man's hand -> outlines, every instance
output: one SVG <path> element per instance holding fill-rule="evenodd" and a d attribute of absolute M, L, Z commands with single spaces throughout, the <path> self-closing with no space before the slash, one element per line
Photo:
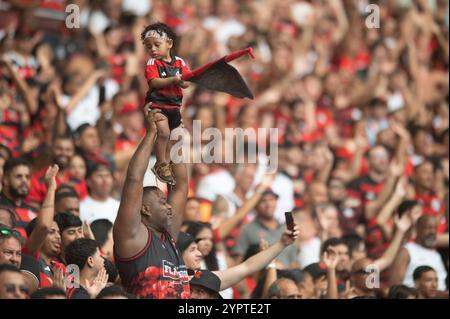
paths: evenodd
<path fill-rule="evenodd" d="M 389 167 L 391 175 L 396 178 L 397 178 L 403 175 L 405 169 L 405 165 L 394 160 L 390 163 L 390 167 Z"/>
<path fill-rule="evenodd" d="M 105 288 L 108 281 L 108 275 L 105 269 L 101 269 L 98 274 L 94 280 L 92 284 L 91 285 L 87 279 L 85 281 L 85 287 L 84 287 L 92 299 L 95 299 L 98 294 L 99 294 L 101 290 Z"/>
<path fill-rule="evenodd" d="M 55 269 L 54 268 L 54 273 L 52 281 L 52 287 L 61 289 L 64 291 L 66 291 L 66 277 L 63 268 L 59 268 L 59 267 Z"/>
<path fill-rule="evenodd" d="M 391 121 L 390 124 L 392 131 L 400 137 L 408 140 L 410 139 L 410 134 L 404 126 L 399 123 L 395 121 Z"/>
<path fill-rule="evenodd" d="M 183 80 L 181 75 L 178 75 L 173 77 L 173 83 L 178 86 L 184 89 L 189 87 L 189 83 L 188 82 Z"/>
<path fill-rule="evenodd" d="M 408 182 L 406 177 L 401 177 L 397 183 L 397 184 L 394 191 L 394 195 L 398 197 L 403 199 L 407 194 L 407 184 Z"/>
<path fill-rule="evenodd" d="M 284 246 L 288 246 L 294 243 L 299 235 L 300 233 L 298 226 L 295 223 L 293 231 L 286 229 L 281 238 L 281 242 Z"/>
<path fill-rule="evenodd" d="M 262 193 L 271 187 L 272 184 L 276 176 L 276 172 L 274 173 L 266 173 L 263 177 L 260 184 L 257 187 L 256 191 L 260 193 Z"/>
<path fill-rule="evenodd" d="M 83 232 L 84 238 L 95 240 L 95 237 L 88 222 L 85 220 L 83 223 Z"/>
<path fill-rule="evenodd" d="M 324 256 L 323 261 L 327 267 L 328 270 L 335 270 L 339 260 L 337 253 L 331 248 L 328 249 L 328 250 L 324 252 Z"/>
<path fill-rule="evenodd" d="M 395 216 L 394 220 L 397 230 L 403 233 L 405 233 L 409 230 L 412 225 L 412 221 L 409 215 L 407 214 L 403 214 L 403 215 L 401 218 L 396 215 Z"/>
<path fill-rule="evenodd" d="M 56 179 L 55 179 L 59 169 L 58 165 L 54 164 L 54 165 L 48 167 L 47 171 L 46 171 L 44 179 L 45 179 L 45 183 L 47 187 L 47 189 L 51 189 L 49 188 L 55 189 L 57 188 Z"/>
<path fill-rule="evenodd" d="M 152 104 L 151 102 L 147 104 L 146 104 L 144 108 L 145 120 L 145 126 L 147 130 L 147 133 L 151 133 L 155 134 L 157 133 L 157 129 L 156 122 L 163 120 L 161 112 L 159 109 L 150 109 L 150 108 Z"/>

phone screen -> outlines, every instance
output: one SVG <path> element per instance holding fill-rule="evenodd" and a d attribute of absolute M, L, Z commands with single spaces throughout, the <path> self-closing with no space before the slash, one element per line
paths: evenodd
<path fill-rule="evenodd" d="M 288 230 L 292 231 L 294 228 L 294 223 L 293 219 L 292 214 L 291 212 L 285 212 L 286 225 Z"/>

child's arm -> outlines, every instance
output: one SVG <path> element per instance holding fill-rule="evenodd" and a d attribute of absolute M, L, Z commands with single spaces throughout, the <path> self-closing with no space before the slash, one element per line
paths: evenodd
<path fill-rule="evenodd" d="M 165 88 L 171 85 L 177 85 L 183 88 L 188 88 L 189 84 L 181 79 L 181 76 L 173 76 L 175 77 L 161 78 L 153 78 L 153 79 L 149 81 L 149 83 L 152 88 L 159 89 Z"/>

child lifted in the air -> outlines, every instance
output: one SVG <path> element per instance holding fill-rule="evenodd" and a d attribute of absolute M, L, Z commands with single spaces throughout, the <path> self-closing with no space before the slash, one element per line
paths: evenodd
<path fill-rule="evenodd" d="M 183 95 L 182 89 L 189 87 L 189 83 L 182 80 L 181 75 L 190 70 L 182 59 L 173 55 L 171 51 L 173 47 L 176 36 L 170 27 L 163 23 L 154 23 L 146 27 L 141 35 L 141 39 L 151 58 L 149 60 L 147 64 L 145 73 L 149 86 L 149 90 L 146 97 L 146 104 L 151 102 L 151 108 L 158 108 L 165 117 L 165 119 L 157 122 L 158 132 L 157 139 L 155 145 L 157 161 L 152 170 L 156 177 L 161 181 L 171 185 L 175 185 L 175 180 L 173 176 L 170 161 L 170 148 L 169 146 L 170 132 L 181 124 L 181 115 L 180 111 Z"/>

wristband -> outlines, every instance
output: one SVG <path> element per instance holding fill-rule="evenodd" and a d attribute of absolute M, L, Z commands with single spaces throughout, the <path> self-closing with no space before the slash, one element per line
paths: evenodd
<path fill-rule="evenodd" d="M 266 267 L 266 269 L 276 269 L 277 268 L 276 264 L 272 262 L 273 263 L 268 264 Z"/>

